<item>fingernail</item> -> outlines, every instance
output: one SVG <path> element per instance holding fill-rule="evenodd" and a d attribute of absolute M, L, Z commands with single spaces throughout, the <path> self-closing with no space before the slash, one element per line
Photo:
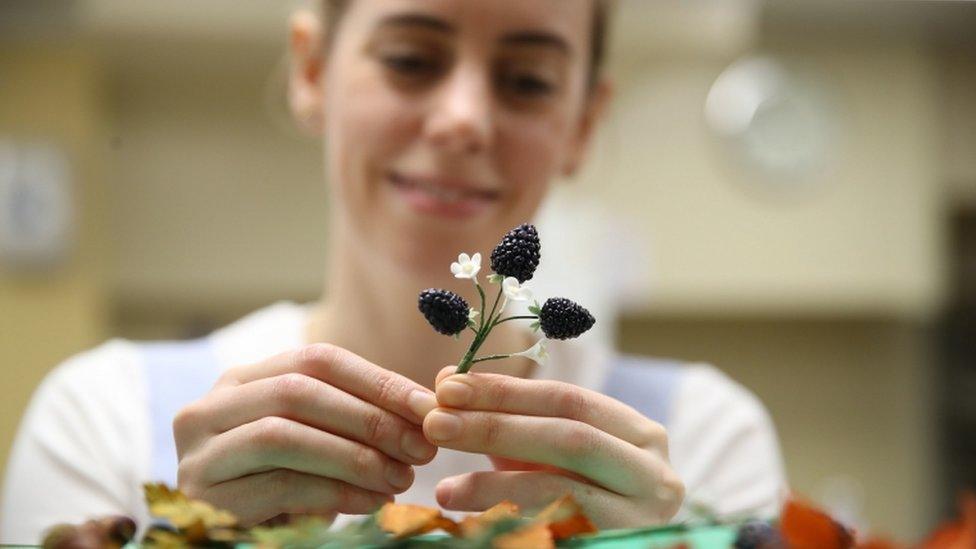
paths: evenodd
<path fill-rule="evenodd" d="M 387 466 L 386 477 L 388 482 L 397 489 L 406 489 L 412 484 L 414 475 L 411 467 L 396 463 L 392 463 Z"/>
<path fill-rule="evenodd" d="M 467 405 L 471 400 L 473 396 L 473 391 L 470 386 L 462 382 L 446 380 L 437 387 L 437 397 L 440 402 L 449 406 L 462 407 Z"/>
<path fill-rule="evenodd" d="M 416 431 L 407 429 L 403 434 L 401 440 L 401 450 L 410 457 L 421 462 L 426 462 L 431 459 L 436 451 L 436 447 L 432 445 L 424 438 L 422 434 Z"/>
<path fill-rule="evenodd" d="M 457 416 L 439 409 L 430 413 L 425 422 L 426 428 L 426 432 L 434 441 L 439 442 L 448 441 L 455 438 L 460 434 L 462 426 L 462 420 Z"/>
<path fill-rule="evenodd" d="M 442 381 L 447 377 L 453 374 L 456 370 L 457 366 L 452 365 L 444 367 L 436 376 L 435 379 L 435 384 L 439 384 Z"/>
<path fill-rule="evenodd" d="M 437 401 L 435 396 L 429 392 L 419 390 L 415 390 L 408 396 L 407 403 L 410 410 L 422 421 L 430 411 L 437 407 Z"/>

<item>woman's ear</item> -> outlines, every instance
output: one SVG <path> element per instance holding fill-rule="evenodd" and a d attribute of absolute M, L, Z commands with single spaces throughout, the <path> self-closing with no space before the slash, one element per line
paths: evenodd
<path fill-rule="evenodd" d="M 323 44 L 324 39 L 321 21 L 312 11 L 305 9 L 296 12 L 291 16 L 289 42 L 291 56 L 288 83 L 288 100 L 291 111 L 299 127 L 313 135 L 321 135 L 324 128 L 324 104 L 322 80 L 324 72 L 325 55 Z"/>
<path fill-rule="evenodd" d="M 575 133 L 571 139 L 569 152 L 563 170 L 563 176 L 570 177 L 577 173 L 591 144 L 596 128 L 603 119 L 614 93 L 614 87 L 611 81 L 602 77 L 594 85 L 587 97 L 585 106 Z"/>

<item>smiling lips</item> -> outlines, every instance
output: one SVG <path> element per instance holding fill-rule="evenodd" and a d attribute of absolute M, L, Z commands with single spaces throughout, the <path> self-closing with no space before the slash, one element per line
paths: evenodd
<path fill-rule="evenodd" d="M 408 176 L 394 172 L 389 174 L 389 180 L 414 210 L 421 213 L 453 218 L 464 218 L 482 212 L 499 198 L 499 192 L 474 188 L 470 185 L 455 179 Z"/>

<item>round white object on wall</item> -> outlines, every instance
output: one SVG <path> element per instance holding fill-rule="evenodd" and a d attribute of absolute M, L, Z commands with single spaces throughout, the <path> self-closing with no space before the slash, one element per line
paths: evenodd
<path fill-rule="evenodd" d="M 704 113 L 706 124 L 735 162 L 747 171 L 747 178 L 767 194 L 792 195 L 807 191 L 823 182 L 822 175 L 835 155 L 834 144 L 837 134 L 836 118 L 824 91 L 810 79 L 803 79 L 774 57 L 756 56 L 741 59 L 733 63 L 720 74 L 711 87 L 705 103 Z"/>
<path fill-rule="evenodd" d="M 63 151 L 54 145 L 39 143 L 18 143 L 9 139 L 0 139 L 0 266 L 5 270 L 48 270 L 65 260 L 70 249 L 74 220 L 69 163 Z"/>

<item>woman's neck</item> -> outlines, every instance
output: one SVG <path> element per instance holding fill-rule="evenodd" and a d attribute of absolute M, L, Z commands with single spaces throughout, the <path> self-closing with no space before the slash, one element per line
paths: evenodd
<path fill-rule="evenodd" d="M 463 332 L 459 340 L 437 333 L 430 327 L 417 308 L 417 297 L 420 291 L 433 285 L 430 280 L 424 281 L 405 272 L 398 272 L 394 266 L 378 269 L 375 257 L 365 257 L 344 243 L 347 239 L 335 238 L 331 263 L 327 266 L 324 296 L 310 314 L 305 338 L 309 342 L 326 342 L 343 347 L 382 367 L 402 374 L 430 388 L 436 375 L 444 366 L 457 363 L 466 351 L 474 334 L 469 331 Z M 515 321 L 498 326 L 479 351 L 479 355 L 511 353 L 526 349 L 534 342 L 531 333 Z M 520 358 L 486 362 L 478 365 L 477 371 L 494 371 L 523 377 L 530 374 L 534 365 L 530 360 Z M 467 282 L 467 287 L 457 292 L 475 307 L 479 302 L 474 285 Z M 490 304 L 497 289 L 491 285 L 486 290 Z"/>

